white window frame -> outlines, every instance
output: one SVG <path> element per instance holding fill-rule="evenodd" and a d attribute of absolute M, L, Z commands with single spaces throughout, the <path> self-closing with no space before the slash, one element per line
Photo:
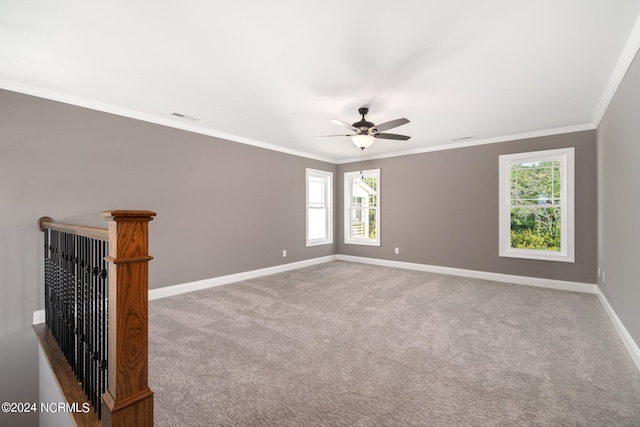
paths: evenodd
<path fill-rule="evenodd" d="M 500 190 L 499 203 L 499 213 L 500 217 L 499 226 L 499 256 L 575 263 L 575 237 L 574 200 L 575 174 L 574 147 L 567 148 L 520 153 L 499 156 L 499 186 Z M 511 167 L 516 164 L 543 162 L 560 161 L 560 180 L 561 242 L 560 251 L 553 251 L 512 248 L 510 235 L 511 229 Z"/>
<path fill-rule="evenodd" d="M 380 208 L 381 206 L 381 188 L 380 169 L 371 169 L 373 170 L 346 172 L 344 174 L 344 244 L 352 244 L 374 246 L 380 246 L 381 226 L 380 228 L 381 220 Z M 376 210 L 376 239 L 353 237 L 351 232 L 352 228 L 352 217 L 351 212 L 353 208 L 351 194 L 353 186 L 351 185 L 354 178 L 363 178 L 375 177 L 377 186 L 376 191 L 376 206 L 371 208 Z"/>
<path fill-rule="evenodd" d="M 305 181 L 306 185 L 306 247 L 329 244 L 333 244 L 333 172 L 307 168 Z M 309 239 L 309 211 L 312 209 L 320 209 L 325 209 L 325 224 L 326 236 L 321 238 Z M 310 182 L 310 178 L 321 179 L 325 186 L 323 207 L 312 206 L 309 199 L 310 193 L 309 188 Z"/>

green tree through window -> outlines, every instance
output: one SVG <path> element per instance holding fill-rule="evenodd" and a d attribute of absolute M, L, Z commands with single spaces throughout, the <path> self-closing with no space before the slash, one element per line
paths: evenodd
<path fill-rule="evenodd" d="M 510 209 L 511 225 L 511 231 L 510 240 L 512 248 L 545 250 L 550 251 L 561 251 L 561 194 L 560 161 L 555 161 L 514 164 L 511 168 L 511 205 Z"/>
<path fill-rule="evenodd" d="M 369 239 L 376 239 L 376 210 L 372 209 L 368 209 L 369 233 Z M 361 180 L 374 190 L 377 190 L 377 177 L 366 177 Z M 377 193 L 373 193 L 368 196 L 368 206 L 377 206 Z"/>

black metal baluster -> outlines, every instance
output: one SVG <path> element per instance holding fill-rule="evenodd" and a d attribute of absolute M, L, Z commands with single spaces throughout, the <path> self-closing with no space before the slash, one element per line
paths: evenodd
<path fill-rule="evenodd" d="M 107 274 L 105 262 L 106 250 L 106 242 L 99 242 L 100 250 L 100 254 L 99 258 L 100 262 L 100 275 L 99 296 L 98 304 L 99 308 L 99 341 L 98 364 L 99 371 L 97 397 L 96 395 L 97 404 L 96 407 L 99 418 L 101 415 L 101 396 L 105 389 L 106 356 L 105 327 L 105 317 L 106 311 L 104 306 L 106 298 L 105 293 Z"/>
<path fill-rule="evenodd" d="M 49 304 L 50 308 L 49 319 L 49 327 L 55 338 L 55 324 L 56 314 L 55 297 L 57 281 L 56 258 L 56 247 L 55 242 L 56 234 L 55 230 L 50 232 L 49 249 Z"/>
<path fill-rule="evenodd" d="M 91 278 L 91 240 L 87 238 L 84 254 L 86 262 L 84 274 L 83 293 L 84 320 L 83 333 L 84 342 L 83 347 L 84 370 L 83 377 L 83 388 L 86 395 L 89 396 L 90 361 L 89 356 L 90 352 L 89 348 L 90 332 L 90 317 L 89 290 Z"/>
<path fill-rule="evenodd" d="M 50 289 L 51 295 L 51 305 L 52 309 L 51 316 L 51 325 L 50 329 L 55 339 L 56 336 L 57 320 L 57 303 L 56 299 L 57 295 L 57 286 L 59 282 L 58 272 L 57 267 L 57 247 L 58 249 L 57 240 L 57 231 L 51 231 L 51 242 L 50 242 L 52 250 L 51 273 L 51 278 L 52 280 Z"/>
<path fill-rule="evenodd" d="M 68 308 L 68 237 L 67 233 L 62 233 L 62 274 L 63 276 L 61 284 L 61 328 L 61 336 L 63 353 L 68 362 L 68 333 L 67 329 L 68 323 L 68 316 L 67 312 Z"/>
<path fill-rule="evenodd" d="M 87 388 L 87 394 L 93 406 L 93 393 L 94 389 L 93 385 L 94 377 L 93 359 L 94 337 L 94 331 L 95 327 L 94 318 L 95 312 L 93 307 L 95 279 L 95 242 L 91 240 L 90 260 L 91 269 L 90 280 L 88 287 L 88 326 L 89 324 L 88 335 L 87 359 L 88 363 Z"/>
<path fill-rule="evenodd" d="M 67 233 L 68 251 L 68 255 L 67 266 L 68 270 L 67 275 L 67 316 L 66 320 L 67 330 L 67 350 L 69 363 L 73 370 L 74 363 L 75 345 L 75 338 L 73 321 L 75 314 L 74 306 L 75 304 L 75 275 L 74 254 L 75 250 L 74 245 L 74 238 L 73 234 Z"/>
<path fill-rule="evenodd" d="M 85 260 L 84 255 L 84 250 L 86 239 L 86 237 L 79 236 L 77 252 L 78 256 L 77 273 L 77 304 L 76 327 L 77 342 L 76 345 L 77 377 L 80 383 L 83 383 L 84 373 L 84 361 L 83 357 L 84 333 L 84 307 L 83 303 L 84 299 L 83 291 L 84 273 Z"/>
<path fill-rule="evenodd" d="M 67 261 L 68 257 L 67 248 L 67 233 L 62 233 L 62 268 L 61 297 L 61 336 L 63 352 L 68 362 L 67 349 L 67 332 L 66 327 L 67 313 L 67 292 L 68 270 Z"/>
<path fill-rule="evenodd" d="M 55 338 L 55 305 L 54 301 L 55 291 L 55 286 L 57 282 L 56 278 L 55 259 L 55 231 L 50 231 L 50 239 L 49 243 L 50 247 L 49 274 L 50 279 L 49 288 L 49 298 L 51 311 L 49 315 L 50 316 L 49 323 L 50 321 L 49 327 Z"/>
<path fill-rule="evenodd" d="M 45 230 L 44 233 L 44 292 L 45 314 L 45 322 L 47 326 L 51 329 L 50 317 L 51 310 L 49 298 L 50 294 L 51 279 L 50 274 L 51 274 L 49 269 L 50 265 L 50 230 Z"/>
<path fill-rule="evenodd" d="M 58 323 L 59 330 L 58 338 L 64 355 L 66 351 L 66 346 L 64 330 L 64 310 L 66 309 L 65 302 L 65 294 L 66 268 L 66 263 L 65 259 L 66 255 L 66 233 L 61 232 L 59 235 L 59 240 L 60 244 L 59 249 L 59 266 L 60 282 L 58 288 Z"/>
<path fill-rule="evenodd" d="M 91 350 L 92 370 L 92 385 L 91 401 L 95 408 L 97 407 L 96 396 L 97 392 L 98 366 L 97 354 L 98 340 L 98 331 L 97 294 L 97 289 L 99 282 L 99 245 L 97 240 L 94 240 L 93 244 L 94 248 L 93 265 L 93 272 L 92 295 L 91 301 L 92 321 L 92 346 Z"/>
<path fill-rule="evenodd" d="M 108 387 L 108 350 L 109 346 L 108 323 L 108 303 L 109 287 L 108 274 L 109 270 L 106 258 L 109 255 L 108 250 L 109 246 L 107 241 L 103 241 L 105 258 L 103 258 L 103 268 L 105 272 L 105 278 L 103 282 L 104 289 L 103 308 L 103 318 L 104 330 L 103 339 L 104 343 L 103 358 L 103 390 L 101 391 L 101 395 L 107 391 Z"/>
<path fill-rule="evenodd" d="M 50 311 L 48 315 L 48 325 L 54 336 L 56 309 L 54 304 L 55 288 L 57 282 L 56 278 L 55 259 L 55 245 L 54 247 L 55 232 L 51 231 L 49 238 L 49 255 L 48 270 L 49 282 L 48 286 L 49 298 L 48 304 L 49 304 Z"/>
<path fill-rule="evenodd" d="M 64 327 L 63 321 L 64 299 L 64 282 L 65 278 L 64 269 L 64 233 L 60 232 L 58 235 L 58 275 L 59 279 L 57 287 L 57 338 L 60 345 L 64 352 L 64 333 L 63 335 Z"/>
<path fill-rule="evenodd" d="M 60 233 L 56 231 L 55 240 L 56 255 L 55 258 L 55 270 L 54 274 L 55 276 L 54 299 L 54 306 L 55 310 L 54 315 L 54 336 L 57 342 L 61 345 L 59 336 L 61 311 L 60 310 L 60 289 L 62 277 L 61 270 L 61 258 L 60 254 L 61 250 Z"/>
<path fill-rule="evenodd" d="M 65 355 L 70 366 L 72 366 L 71 353 L 71 346 L 72 338 L 70 321 L 71 323 L 71 315 L 72 297 L 71 293 L 72 285 L 72 253 L 71 236 L 69 233 L 65 233 L 65 250 L 66 254 L 65 259 L 65 280 L 64 284 L 65 306 L 64 314 L 65 334 Z"/>
<path fill-rule="evenodd" d="M 69 249 L 68 233 L 63 233 L 63 244 L 64 248 L 63 267 L 62 298 L 62 314 L 63 328 L 62 332 L 63 346 L 63 352 L 68 362 L 69 362 L 68 349 L 69 343 L 68 328 L 69 296 L 68 294 L 69 288 L 68 284 L 69 280 Z"/>
<path fill-rule="evenodd" d="M 104 267 L 105 247 L 104 242 L 100 241 L 98 242 L 99 250 L 99 258 L 98 256 L 100 274 L 99 275 L 98 298 L 97 302 L 98 324 L 98 342 L 97 361 L 98 377 L 96 395 L 96 410 L 99 417 L 101 414 L 101 396 L 104 391 L 104 370 L 103 366 L 104 338 L 104 313 L 103 309 L 105 280 L 107 276 L 107 273 Z"/>
<path fill-rule="evenodd" d="M 71 366 L 77 378 L 77 361 L 76 357 L 77 341 L 76 317 L 77 313 L 77 238 L 76 234 L 70 234 L 71 251 L 70 256 L 70 286 L 69 290 L 70 298 L 70 312 L 69 323 L 70 346 L 69 350 L 70 358 L 72 361 Z"/>
<path fill-rule="evenodd" d="M 44 240 L 44 277 L 45 317 L 46 322 L 82 387 L 99 418 L 101 417 L 101 396 L 107 390 L 108 374 L 108 270 L 105 258 L 108 254 L 108 242 L 64 232 L 46 229 Z"/>
<path fill-rule="evenodd" d="M 102 395 L 108 388 L 108 369 L 109 335 L 109 309 L 108 311 L 109 293 L 108 268 L 106 259 L 103 259 L 103 265 L 104 271 L 108 274 L 104 281 L 104 291 L 103 308 L 104 314 L 103 318 L 104 326 L 104 331 L 103 370 L 103 389 L 101 393 Z M 104 242 L 105 253 L 105 257 L 109 255 L 108 250 L 109 247 L 108 242 Z"/>
<path fill-rule="evenodd" d="M 74 333 L 75 331 L 75 346 L 76 374 L 77 378 L 82 378 L 80 353 L 81 349 L 81 334 L 82 286 L 82 248 L 84 237 L 80 236 L 76 236 L 76 244 L 75 267 L 76 274 L 75 287 L 76 300 L 75 304 L 76 312 L 74 320 L 75 324 Z"/>
<path fill-rule="evenodd" d="M 81 291 L 82 269 L 81 271 L 82 257 L 82 249 L 83 237 L 75 235 L 75 240 L 75 280 L 75 311 L 74 322 L 75 324 L 74 329 L 75 341 L 74 339 L 75 346 L 74 350 L 75 366 L 75 371 L 76 377 L 80 379 L 82 377 L 80 352 L 81 346 L 81 341 L 80 320 L 82 316 L 81 311 L 81 304 L 82 298 Z"/>
<path fill-rule="evenodd" d="M 94 291 L 92 303 L 93 303 L 94 323 L 93 333 L 94 335 L 94 345 L 92 351 L 93 375 L 93 392 L 91 398 L 95 409 L 97 410 L 97 405 L 98 403 L 96 398 L 99 388 L 98 389 L 99 372 L 98 368 L 99 362 L 98 358 L 99 340 L 99 317 L 98 306 L 99 296 L 100 264 L 99 260 L 100 254 L 100 248 L 99 241 L 95 240 L 94 243 L 95 250 L 94 261 L 94 284 L 93 291 Z"/>
<path fill-rule="evenodd" d="M 102 390 L 102 380 L 103 376 L 102 363 L 103 339 L 103 322 L 102 303 L 104 295 L 103 294 L 103 280 L 104 280 L 102 267 L 104 255 L 104 250 L 102 242 L 99 242 L 100 276 L 98 291 L 98 334 L 99 338 L 98 343 L 98 383 L 96 399 L 97 403 L 96 408 L 99 416 L 101 412 L 101 404 L 100 397 Z"/>

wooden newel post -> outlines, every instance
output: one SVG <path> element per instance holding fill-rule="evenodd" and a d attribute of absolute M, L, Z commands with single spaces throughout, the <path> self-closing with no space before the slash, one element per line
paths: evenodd
<path fill-rule="evenodd" d="M 113 210 L 102 212 L 108 222 L 109 244 L 109 256 L 105 258 L 109 263 L 108 334 L 108 389 L 103 395 L 103 426 L 153 426 L 153 393 L 148 386 L 148 263 L 152 258 L 148 253 L 148 224 L 156 214 L 150 211 Z"/>

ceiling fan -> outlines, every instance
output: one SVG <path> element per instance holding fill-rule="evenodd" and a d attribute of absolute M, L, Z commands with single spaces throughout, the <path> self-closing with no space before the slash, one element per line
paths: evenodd
<path fill-rule="evenodd" d="M 340 120 L 334 119 L 330 120 L 334 123 L 347 128 L 355 133 L 351 134 L 331 135 L 313 137 L 316 138 L 346 136 L 350 137 L 355 145 L 363 150 L 372 145 L 376 138 L 396 140 L 408 140 L 411 136 L 387 133 L 379 133 L 411 122 L 405 118 L 396 119 L 376 125 L 366 120 L 365 116 L 368 112 L 368 108 L 362 106 L 358 111 L 362 118 L 360 121 L 350 124 Z"/>

